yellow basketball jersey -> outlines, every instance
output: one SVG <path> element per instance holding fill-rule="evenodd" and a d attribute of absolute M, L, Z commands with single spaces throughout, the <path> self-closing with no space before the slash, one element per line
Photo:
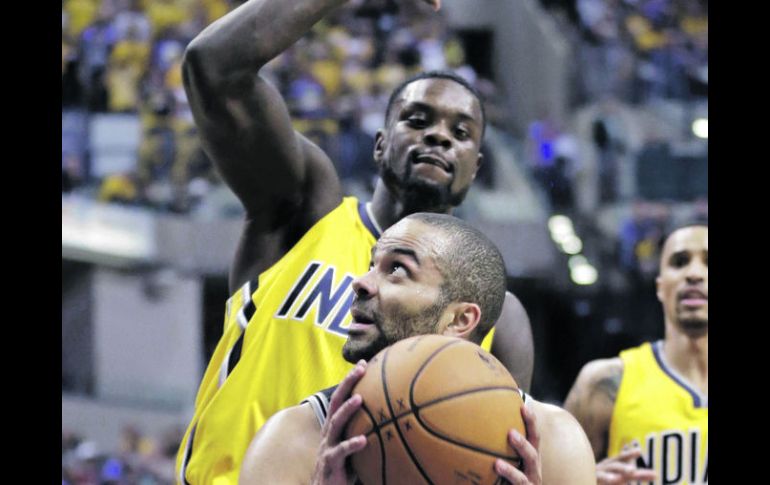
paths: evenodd
<path fill-rule="evenodd" d="M 648 343 L 619 353 L 623 363 L 623 374 L 610 424 L 608 456 L 615 456 L 629 443 L 636 442 L 641 446 L 643 467 L 657 470 L 658 478 L 655 484 L 676 484 L 691 485 L 708 483 L 708 399 L 666 363 L 662 350 L 662 340 L 652 344 Z"/>
<path fill-rule="evenodd" d="M 368 270 L 372 247 L 380 234 L 363 204 L 347 196 L 340 205 L 314 225 L 291 250 L 255 280 L 245 284 L 227 301 L 224 331 L 203 377 L 196 399 L 194 416 L 186 432 L 177 455 L 177 479 L 179 484 L 236 484 L 244 454 L 252 438 L 269 417 L 281 409 L 295 405 L 309 395 L 339 383 L 352 366 L 342 358 L 342 349 L 351 320 L 349 309 L 353 299 L 352 280 Z M 492 337 L 491 331 L 482 345 L 486 350 L 490 349 Z"/>

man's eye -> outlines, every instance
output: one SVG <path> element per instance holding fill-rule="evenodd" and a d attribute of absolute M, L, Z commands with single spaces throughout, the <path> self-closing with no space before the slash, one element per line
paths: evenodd
<path fill-rule="evenodd" d="M 417 128 L 421 128 L 427 126 L 427 122 L 424 118 L 420 117 L 409 117 L 408 121 L 410 125 Z"/>
<path fill-rule="evenodd" d="M 390 273 L 395 275 L 402 276 L 406 276 L 408 275 L 408 271 L 404 265 L 400 263 L 394 263 L 391 265 L 391 269 Z"/>
<path fill-rule="evenodd" d="M 689 256 L 685 255 L 678 255 L 673 257 L 671 263 L 673 267 L 680 268 L 685 266 L 688 264 L 690 260 Z"/>
<path fill-rule="evenodd" d="M 457 139 L 463 140 L 467 139 L 470 136 L 468 131 L 463 129 L 458 129 L 456 130 L 455 131 L 455 135 Z"/>

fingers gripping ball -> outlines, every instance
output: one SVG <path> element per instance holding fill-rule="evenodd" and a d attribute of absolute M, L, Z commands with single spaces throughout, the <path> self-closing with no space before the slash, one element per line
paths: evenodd
<path fill-rule="evenodd" d="M 514 379 L 497 359 L 475 344 L 461 339 L 436 335 L 425 335 L 402 340 L 380 352 L 368 364 L 366 373 L 352 391 L 363 396 L 363 404 L 346 427 L 346 437 L 364 434 L 368 442 L 365 448 L 351 457 L 352 467 L 364 485 L 407 484 L 499 484 L 499 477 L 494 470 L 495 458 L 502 458 L 519 467 L 520 459 L 507 440 L 509 429 L 516 429 L 525 436 L 525 429 L 520 410 L 523 404 Z"/>

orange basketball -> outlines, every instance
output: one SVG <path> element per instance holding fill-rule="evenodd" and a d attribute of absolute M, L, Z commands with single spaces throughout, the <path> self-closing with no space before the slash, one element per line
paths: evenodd
<path fill-rule="evenodd" d="M 352 391 L 362 396 L 363 403 L 346 428 L 346 437 L 363 434 L 367 437 L 367 446 L 351 457 L 352 466 L 364 485 L 389 484 L 490 484 L 500 483 L 493 466 L 498 456 L 519 467 L 520 459 L 507 440 L 508 430 L 515 429 L 525 435 L 525 428 L 520 412 L 522 402 L 515 380 L 497 359 L 477 345 L 466 340 L 436 335 L 425 335 L 402 340 L 378 353 L 369 363 L 365 374 Z"/>

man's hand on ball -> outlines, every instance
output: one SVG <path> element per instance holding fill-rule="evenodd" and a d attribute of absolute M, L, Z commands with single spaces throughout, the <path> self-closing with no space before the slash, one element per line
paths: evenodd
<path fill-rule="evenodd" d="M 508 434 L 509 442 L 521 458 L 523 465 L 521 471 L 509 463 L 501 459 L 496 460 L 495 471 L 513 485 L 542 485 L 542 466 L 538 450 L 540 437 L 534 413 L 525 406 L 521 406 L 521 412 L 527 432 L 526 438 L 515 430 L 510 430 Z"/>
<path fill-rule="evenodd" d="M 363 435 L 354 436 L 346 440 L 340 441 L 347 423 L 361 405 L 362 401 L 361 396 L 357 394 L 350 396 L 352 389 L 364 374 L 366 367 L 366 362 L 361 360 L 350 372 L 339 385 L 331 397 L 328 417 L 321 431 L 321 441 L 317 454 L 316 464 L 311 484 L 316 485 L 347 485 L 348 478 L 345 464 L 347 457 L 363 449 L 367 442 Z"/>

